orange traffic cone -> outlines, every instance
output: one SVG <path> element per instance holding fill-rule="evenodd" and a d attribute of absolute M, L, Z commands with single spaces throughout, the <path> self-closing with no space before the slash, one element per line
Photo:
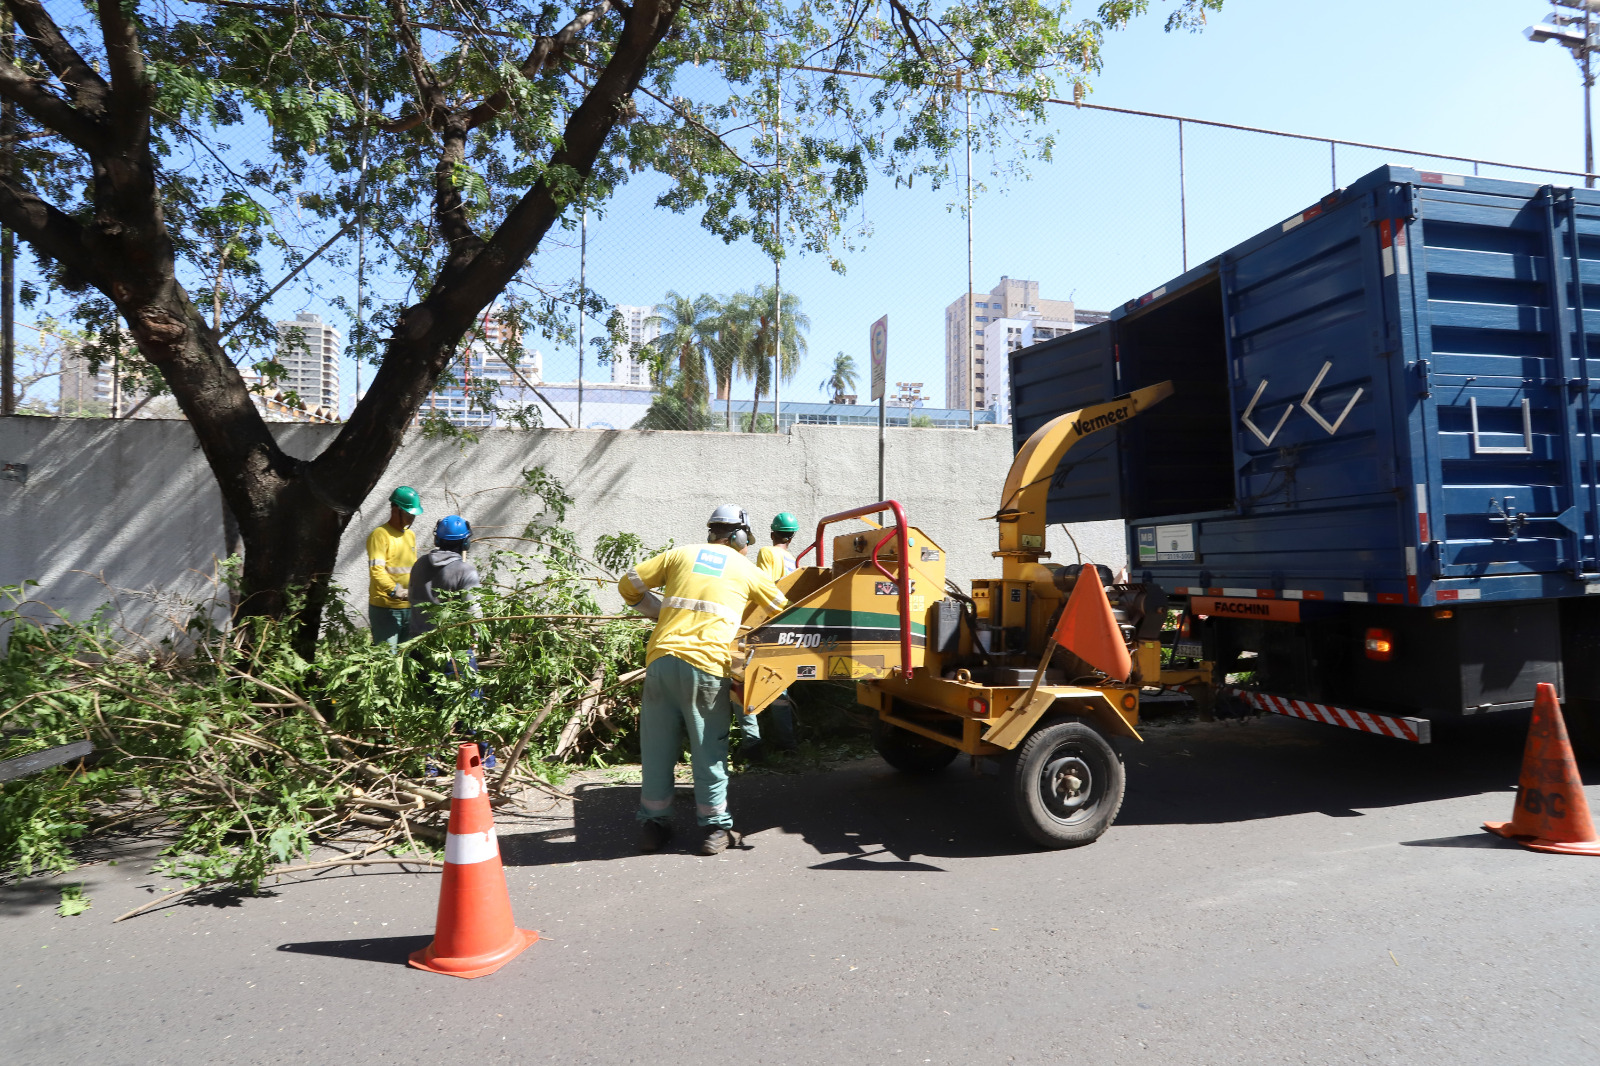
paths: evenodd
<path fill-rule="evenodd" d="M 1535 850 L 1568 854 L 1600 855 L 1600 841 L 1597 837 L 1553 684 L 1539 683 L 1527 740 L 1513 817 L 1511 822 L 1485 822 L 1483 828 Z"/>
<path fill-rule="evenodd" d="M 495 972 L 539 938 L 539 933 L 515 928 L 478 748 L 475 743 L 460 744 L 445 851 L 445 861 L 434 941 L 424 950 L 409 955 L 410 966 L 464 978 L 475 978 Z"/>

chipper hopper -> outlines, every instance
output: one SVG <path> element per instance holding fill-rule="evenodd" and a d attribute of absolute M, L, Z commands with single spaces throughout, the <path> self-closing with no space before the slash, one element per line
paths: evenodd
<path fill-rule="evenodd" d="M 967 592 L 946 581 L 946 551 L 928 532 L 910 524 L 900 503 L 886 500 L 825 517 L 818 523 L 813 565 L 800 568 L 780 582 L 790 605 L 774 614 L 757 608 L 747 615 L 739 646 L 746 711 L 758 713 L 793 683 L 818 680 L 854 681 L 859 702 L 876 711 L 874 743 L 885 760 L 904 773 L 925 774 L 943 769 L 962 753 L 1003 772 L 1018 827 L 1041 845 L 1058 848 L 1090 843 L 1109 827 L 1122 803 L 1125 773 L 1113 739 L 1137 739 L 1140 689 L 1148 685 L 1199 685 L 1210 681 L 1207 669 L 1163 675 L 1158 637 L 1165 612 L 1138 586 L 1115 584 L 1104 567 L 1045 563 L 1045 499 L 1058 462 L 1079 440 L 1109 430 L 1172 394 L 1167 382 L 1059 417 L 1038 430 L 1017 453 L 998 510 L 1000 578 L 974 580 Z M 1065 647 L 1054 647 L 1051 634 L 1077 581 L 1101 581 L 1135 665 L 1127 680 L 1105 677 Z M 872 527 L 833 535 L 831 564 L 823 553 L 827 527 L 853 518 Z M 891 518 L 882 526 L 867 517 L 886 514 Z"/>

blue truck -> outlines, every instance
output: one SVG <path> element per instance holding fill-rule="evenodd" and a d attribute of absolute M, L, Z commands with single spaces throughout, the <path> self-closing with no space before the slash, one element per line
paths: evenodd
<path fill-rule="evenodd" d="M 1182 614 L 1167 655 L 1212 666 L 1215 687 L 1256 708 L 1426 742 L 1437 719 L 1530 706 L 1538 682 L 1557 683 L 1572 726 L 1592 730 L 1600 694 L 1600 511 L 1593 425 L 1600 356 L 1600 191 L 1383 167 L 1114 311 L 1109 321 L 1011 353 L 1011 383 L 1016 443 L 1057 414 L 1170 379 L 1174 397 L 1082 453 L 1070 452 L 1053 479 L 1047 513 L 1050 522 L 1119 519 L 1125 522 L 1131 579 Z"/>

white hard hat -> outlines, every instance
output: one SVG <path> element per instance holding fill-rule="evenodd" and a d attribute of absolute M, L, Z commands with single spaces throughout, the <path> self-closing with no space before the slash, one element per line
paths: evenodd
<path fill-rule="evenodd" d="M 720 525 L 742 527 L 748 528 L 748 520 L 746 511 L 741 507 L 731 504 L 723 504 L 716 507 L 707 521 L 708 526 Z"/>

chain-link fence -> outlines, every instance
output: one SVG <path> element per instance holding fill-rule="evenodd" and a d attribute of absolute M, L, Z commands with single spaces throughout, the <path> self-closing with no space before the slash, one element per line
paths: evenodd
<path fill-rule="evenodd" d="M 550 232 L 522 279 L 486 317 L 418 416 L 422 424 L 471 430 L 495 425 L 768 432 L 798 423 L 875 425 L 879 414 L 870 396 L 869 327 L 887 315 L 887 422 L 942 429 L 1006 421 L 1006 352 L 1084 326 L 1384 163 L 1569 186 L 1582 175 L 1059 101 L 1050 108 L 1054 153 L 1025 173 L 1011 172 L 1012 160 L 979 155 L 973 159 L 971 294 L 968 289 L 965 159 L 943 186 L 872 187 L 846 222 L 841 272 L 820 256 L 791 252 L 779 264 L 752 243 L 723 243 L 693 217 L 656 206 L 665 181 L 638 173 L 608 201 L 571 211 L 566 228 Z M 225 336 L 258 307 L 277 328 L 234 340 L 239 365 L 258 380 L 262 409 L 272 419 L 334 420 L 348 413 L 376 373 L 369 359 L 384 327 L 372 310 L 414 296 L 396 268 L 391 236 L 358 220 L 337 228 L 302 207 L 299 191 L 288 185 L 277 201 L 259 204 L 272 221 L 255 247 L 242 247 L 223 216 L 189 263 L 195 298 Z M 19 375 L 28 408 L 42 413 L 150 417 L 177 417 L 171 397 L 148 397 L 147 382 L 125 374 L 115 357 L 97 362 L 79 355 L 82 337 L 48 293 L 18 315 Z M 245 123 L 210 161 L 195 153 L 194 164 L 215 176 L 249 161 L 265 128 Z M 258 270 L 237 285 L 224 268 L 230 255 L 251 256 Z M 505 309 L 536 304 L 555 311 L 536 327 Z M 579 292 L 591 294 L 580 316 Z"/>

